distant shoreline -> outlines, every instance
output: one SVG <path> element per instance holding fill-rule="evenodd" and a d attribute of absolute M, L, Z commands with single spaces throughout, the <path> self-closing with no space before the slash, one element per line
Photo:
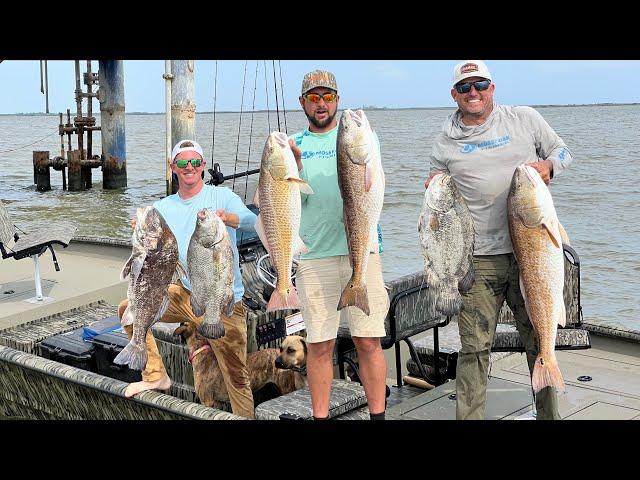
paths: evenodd
<path fill-rule="evenodd" d="M 348 107 L 351 108 L 361 108 L 367 111 L 392 111 L 415 110 L 453 110 L 457 107 L 446 106 L 440 107 L 386 107 L 363 106 L 359 107 Z M 595 104 L 554 104 L 530 105 L 531 107 L 536 108 L 577 107 L 591 107 L 614 106 L 629 106 L 640 105 L 640 103 L 597 103 Z M 59 116 L 59 112 L 53 113 L 45 113 L 41 112 L 25 113 L 0 113 L 0 116 Z M 164 112 L 126 112 L 126 115 L 164 115 Z M 267 110 L 247 110 L 242 112 L 243 114 L 252 113 L 266 113 Z M 217 111 L 216 114 L 237 114 L 241 111 Z M 198 115 L 214 114 L 212 111 L 204 111 L 195 113 Z M 302 112 L 299 108 L 294 110 L 286 110 L 289 112 L 293 111 Z M 268 110 L 268 112 L 276 114 L 276 110 Z"/>

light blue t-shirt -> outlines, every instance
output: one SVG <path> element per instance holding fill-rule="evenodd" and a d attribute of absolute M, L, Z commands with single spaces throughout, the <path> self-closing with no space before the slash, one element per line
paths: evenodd
<path fill-rule="evenodd" d="M 204 185 L 202 190 L 194 197 L 184 200 L 176 193 L 155 202 L 153 206 L 161 213 L 178 242 L 179 260 L 187 272 L 187 254 L 190 241 L 196 225 L 197 213 L 201 209 L 206 208 L 214 212 L 218 209 L 223 209 L 227 212 L 236 214 L 239 218 L 239 230 L 250 232 L 255 231 L 256 215 L 247 208 L 239 196 L 227 187 L 217 187 Z M 239 265 L 239 257 L 236 242 L 236 229 L 227 227 L 233 251 L 234 265 L 234 301 L 238 302 L 242 298 L 244 291 Z M 180 279 L 186 289 L 191 290 L 190 281 L 186 278 Z"/>
<path fill-rule="evenodd" d="M 304 167 L 300 172 L 301 179 L 308 183 L 315 193 L 308 195 L 301 192 L 302 210 L 301 214 L 300 235 L 309 251 L 299 257 L 304 260 L 324 258 L 349 254 L 347 240 L 343 220 L 343 203 L 337 177 L 337 156 L 336 149 L 338 126 L 329 131 L 324 133 L 315 133 L 306 129 L 293 135 L 293 140 L 301 151 L 301 161 Z M 381 227 L 378 223 L 379 252 L 383 252 Z M 378 150 L 380 155 L 380 144 L 377 136 L 374 132 Z"/>

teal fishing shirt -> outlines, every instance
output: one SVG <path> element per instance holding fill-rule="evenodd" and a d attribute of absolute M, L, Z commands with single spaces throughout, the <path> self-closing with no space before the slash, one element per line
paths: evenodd
<path fill-rule="evenodd" d="M 183 267 L 187 271 L 187 254 L 190 241 L 196 225 L 197 213 L 201 209 L 206 208 L 214 212 L 218 209 L 223 209 L 227 212 L 238 215 L 239 219 L 238 229 L 247 232 L 255 232 L 256 215 L 247 208 L 239 196 L 227 187 L 219 187 L 204 185 L 202 190 L 195 196 L 186 200 L 182 199 L 177 193 L 156 201 L 153 205 L 162 215 L 178 242 L 179 259 Z M 233 250 L 234 266 L 234 302 L 240 301 L 244 293 L 244 289 L 239 266 L 239 256 L 236 241 L 236 229 L 226 226 L 228 231 Z M 188 278 L 180 279 L 186 289 L 191 290 L 191 285 Z"/>
<path fill-rule="evenodd" d="M 293 140 L 302 153 L 301 160 L 304 168 L 300 171 L 300 178 L 309 184 L 315 193 L 308 195 L 301 192 L 302 208 L 300 230 L 300 236 L 308 248 L 309 252 L 300 256 L 302 260 L 323 258 L 349 254 L 343 219 L 343 203 L 337 177 L 337 156 L 336 149 L 338 126 L 326 133 L 314 133 L 306 129 L 293 135 Z M 379 253 L 383 251 L 381 228 L 378 224 Z M 374 133 L 379 150 L 379 142 L 377 137 Z"/>

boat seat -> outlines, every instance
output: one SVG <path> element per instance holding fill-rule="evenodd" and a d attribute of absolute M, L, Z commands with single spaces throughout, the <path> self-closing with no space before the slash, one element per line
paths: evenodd
<path fill-rule="evenodd" d="M 255 419 L 260 420 L 312 420 L 312 408 L 310 392 L 308 385 L 301 389 L 272 399 L 255 406 Z M 359 383 L 335 378 L 332 383 L 329 405 L 329 418 L 335 418 L 360 407 L 366 404 L 366 398 L 363 387 Z"/>
<path fill-rule="evenodd" d="M 443 317 L 434 310 L 435 303 L 432 298 L 433 293 L 423 279 L 423 272 L 419 271 L 393 280 L 385 284 L 390 300 L 390 307 L 384 321 L 386 334 L 381 340 L 382 349 L 395 348 L 395 355 L 397 386 L 403 386 L 401 363 L 401 355 L 400 344 L 403 340 L 407 344 L 412 359 L 418 360 L 417 353 L 410 337 L 430 329 L 434 329 L 434 346 L 438 350 L 438 329 L 447 325 L 451 321 L 450 317 Z M 349 364 L 356 375 L 353 379 L 358 379 L 357 355 L 348 326 L 341 323 L 338 332 L 336 346 L 340 378 L 345 378 L 344 371 L 344 363 Z M 437 376 L 429 381 L 439 384 L 442 379 Z"/>
<path fill-rule="evenodd" d="M 565 328 L 558 326 L 556 338 L 556 350 L 577 350 L 591 348 L 590 333 L 584 328 L 580 295 L 580 261 L 577 253 L 570 245 L 563 244 L 565 280 L 563 294 L 567 316 Z M 428 344 L 426 339 L 422 339 L 416 342 L 415 346 L 419 360 L 412 359 L 408 361 L 407 368 L 412 375 L 421 376 L 418 368 L 420 362 L 427 372 L 434 370 L 433 361 L 437 358 L 441 364 L 445 365 L 444 375 L 451 379 L 455 378 L 455 370 L 457 359 L 457 353 L 460 346 L 458 337 L 456 342 L 443 350 L 438 350 L 439 356 L 434 356 L 434 350 Z M 521 353 L 525 351 L 523 343 L 516 328 L 513 314 L 505 301 L 501 308 L 491 350 L 492 360 L 496 360 L 496 355 L 503 353 Z"/>
<path fill-rule="evenodd" d="M 18 228 L 14 224 L 4 203 L 0 199 L 0 251 L 4 260 L 12 257 L 16 260 L 31 257 L 34 263 L 34 276 L 36 291 L 36 296 L 28 301 L 33 302 L 41 302 L 47 299 L 42 294 L 39 264 L 39 256 L 49 249 L 51 253 L 56 271 L 61 271 L 52 245 L 59 244 L 66 248 L 76 231 L 76 227 L 68 224 L 48 224 L 41 230 L 28 233 L 21 231 L 21 235 L 17 233 Z"/>

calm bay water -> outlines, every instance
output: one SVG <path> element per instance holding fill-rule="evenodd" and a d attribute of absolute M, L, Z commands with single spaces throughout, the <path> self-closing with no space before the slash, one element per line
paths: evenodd
<path fill-rule="evenodd" d="M 582 303 L 585 321 L 640 331 L 640 263 L 637 258 L 640 242 L 640 188 L 637 180 L 640 176 L 640 136 L 637 132 L 640 122 L 640 105 L 615 106 L 545 107 L 537 109 L 565 141 L 574 155 L 574 163 L 563 175 L 554 179 L 551 188 L 558 215 L 582 261 Z M 130 237 L 129 220 L 137 207 L 149 204 L 165 195 L 164 115 L 126 115 L 128 187 L 123 191 L 102 190 L 102 175 L 99 169 L 93 169 L 94 189 L 83 192 L 63 192 L 61 173 L 51 170 L 52 192 L 37 193 L 33 184 L 32 150 L 50 150 L 51 156 L 60 155 L 57 116 L 0 116 L 0 198 L 6 202 L 19 227 L 29 230 L 59 219 L 69 220 L 78 225 L 78 234 L 122 238 Z M 423 265 L 416 225 L 422 201 L 431 143 L 451 109 L 431 110 L 385 110 L 367 112 L 380 140 L 387 185 L 381 221 L 385 251 L 382 258 L 385 280 L 421 270 Z M 232 174 L 236 163 L 238 171 L 257 168 L 268 131 L 279 129 L 276 113 L 245 113 L 216 114 L 214 143 L 213 138 L 213 114 L 197 114 L 195 135 L 203 147 L 211 168 L 212 144 L 214 161 L 220 163 L 223 174 Z M 252 199 L 257 180 L 256 175 L 248 180 L 237 179 L 233 190 L 248 201 Z M 301 111 L 286 113 L 286 127 L 289 134 L 306 127 L 306 120 Z M 94 136 L 94 153 L 100 153 L 100 133 Z M 2 268 L 10 268 L 10 262 L 2 262 Z M 285 129 L 282 111 L 279 124 Z"/>

